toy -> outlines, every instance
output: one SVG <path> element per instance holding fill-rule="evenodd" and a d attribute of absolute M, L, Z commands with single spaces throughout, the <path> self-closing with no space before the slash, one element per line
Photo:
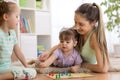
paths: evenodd
<path fill-rule="evenodd" d="M 45 75 L 53 79 L 66 78 L 74 78 L 85 77 L 89 77 L 94 75 L 87 73 L 70 73 L 66 72 L 56 73 L 51 72 L 51 73 Z"/>
<path fill-rule="evenodd" d="M 40 45 L 38 45 L 37 48 L 37 57 L 45 50 L 44 46 Z"/>

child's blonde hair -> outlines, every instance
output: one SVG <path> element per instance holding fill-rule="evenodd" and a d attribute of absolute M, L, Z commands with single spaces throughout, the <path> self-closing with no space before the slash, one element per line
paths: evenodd
<path fill-rule="evenodd" d="M 87 19 L 90 23 L 95 21 L 97 21 L 95 22 L 99 24 L 92 29 L 95 30 L 97 38 L 97 39 L 99 46 L 100 49 L 103 56 L 103 60 L 104 62 L 106 57 L 109 63 L 108 53 L 106 40 L 105 35 L 104 27 L 102 18 L 102 14 L 101 11 L 100 6 L 95 3 L 91 4 L 92 3 L 86 3 L 84 4 L 83 4 L 79 7 L 77 9 L 75 12 L 75 13 L 80 15 L 84 17 L 85 19 L 86 17 L 86 21 Z M 79 37 L 78 46 L 77 47 L 80 51 L 81 52 L 84 41 L 83 43 L 83 36 L 79 34 L 80 36 Z"/>
<path fill-rule="evenodd" d="M 6 14 L 12 14 L 10 13 L 14 12 L 15 9 L 18 8 L 17 4 L 14 2 L 12 2 L 0 1 L 0 24 L 1 26 L 4 22 L 3 15 Z"/>

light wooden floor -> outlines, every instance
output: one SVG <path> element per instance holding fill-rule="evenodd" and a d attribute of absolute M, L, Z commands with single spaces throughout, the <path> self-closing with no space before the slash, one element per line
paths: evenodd
<path fill-rule="evenodd" d="M 110 72 L 108 73 L 104 73 L 106 74 L 101 73 L 103 74 L 99 73 L 92 73 L 94 76 L 91 77 L 79 78 L 65 79 L 58 79 L 61 80 L 120 80 L 120 72 Z M 48 77 L 43 74 L 38 74 L 36 78 L 33 80 L 54 80 Z"/>

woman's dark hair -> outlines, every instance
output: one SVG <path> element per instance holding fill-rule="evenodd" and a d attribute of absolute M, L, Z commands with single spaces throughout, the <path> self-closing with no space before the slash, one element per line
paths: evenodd
<path fill-rule="evenodd" d="M 92 22 L 96 20 L 97 22 L 99 19 L 99 9 L 97 8 L 95 3 L 91 4 L 90 3 L 86 3 L 84 4 L 83 4 L 76 9 L 75 13 L 77 13 L 81 15 L 86 18 L 89 22 Z"/>

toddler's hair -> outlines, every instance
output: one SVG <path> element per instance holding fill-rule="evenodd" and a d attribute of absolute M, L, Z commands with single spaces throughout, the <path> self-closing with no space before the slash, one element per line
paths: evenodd
<path fill-rule="evenodd" d="M 77 38 L 77 34 L 76 30 L 75 30 L 71 28 L 62 28 L 59 34 L 59 40 L 68 40 L 72 39 L 73 41 L 77 41 L 78 39 Z"/>

